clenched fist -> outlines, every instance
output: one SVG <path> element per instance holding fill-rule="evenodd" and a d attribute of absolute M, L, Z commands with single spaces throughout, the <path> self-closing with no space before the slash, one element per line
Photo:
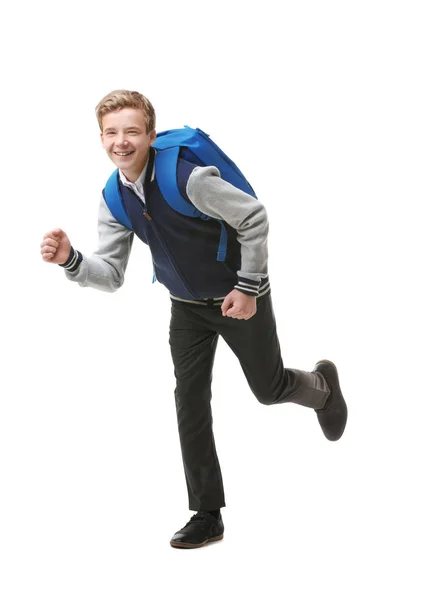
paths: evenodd
<path fill-rule="evenodd" d="M 71 249 L 71 244 L 69 239 L 64 231 L 60 229 L 55 229 L 45 234 L 42 243 L 40 244 L 41 248 L 41 254 L 44 261 L 57 264 L 62 264 L 66 262 L 69 257 Z"/>
<path fill-rule="evenodd" d="M 231 317 L 231 318 L 248 320 L 255 315 L 257 310 L 256 301 L 256 297 L 245 294 L 234 288 L 225 298 L 221 307 L 222 315 L 225 317 Z"/>

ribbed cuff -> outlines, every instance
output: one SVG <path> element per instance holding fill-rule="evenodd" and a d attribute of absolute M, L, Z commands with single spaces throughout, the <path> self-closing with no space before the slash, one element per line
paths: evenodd
<path fill-rule="evenodd" d="M 234 288 L 248 295 L 257 296 L 261 281 L 257 282 L 243 277 L 238 277 L 238 283 Z"/>
<path fill-rule="evenodd" d="M 79 266 L 83 259 L 83 255 L 77 250 L 76 249 L 75 251 L 73 247 L 71 247 L 71 251 L 69 257 L 65 263 L 57 265 L 64 268 L 68 271 L 72 272 L 76 270 Z"/>

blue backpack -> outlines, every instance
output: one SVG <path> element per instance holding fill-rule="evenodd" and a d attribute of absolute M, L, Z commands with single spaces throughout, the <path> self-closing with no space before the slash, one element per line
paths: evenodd
<path fill-rule="evenodd" d="M 218 168 L 223 179 L 250 195 L 256 197 L 255 192 L 234 162 L 210 139 L 209 135 L 198 128 L 194 129 L 186 126 L 182 129 L 176 129 L 159 132 L 153 146 L 157 151 L 155 161 L 155 174 L 159 188 L 166 202 L 175 210 L 184 215 L 208 220 L 213 218 L 199 211 L 196 207 L 185 199 L 180 192 L 177 183 L 177 163 L 180 158 L 200 166 L 214 166 Z M 109 178 L 105 187 L 104 194 L 107 205 L 114 218 L 128 228 L 133 229 L 124 207 L 118 183 L 119 172 L 117 168 Z M 226 256 L 227 240 L 227 233 L 223 223 L 220 219 L 221 229 L 221 235 L 217 257 L 217 261 L 224 261 Z"/>

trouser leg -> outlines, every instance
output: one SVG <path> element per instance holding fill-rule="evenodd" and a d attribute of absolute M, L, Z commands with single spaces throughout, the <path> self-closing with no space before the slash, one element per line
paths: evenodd
<path fill-rule="evenodd" d="M 217 330 L 222 336 L 236 355 L 247 378 L 250 388 L 259 401 L 265 404 L 273 404 L 291 402 L 315 409 L 323 407 L 329 395 L 328 385 L 320 373 L 284 368 L 276 327 L 270 294 L 258 299 L 256 315 L 247 320 L 239 320 L 223 317 Z"/>
<path fill-rule="evenodd" d="M 170 344 L 176 380 L 175 399 L 178 425 L 184 470 L 187 485 L 190 510 L 213 510 L 225 506 L 224 491 L 220 467 L 216 451 L 212 426 L 211 396 L 212 371 L 218 338 L 218 334 L 209 327 L 203 319 L 188 307 L 173 304 L 170 326 Z"/>

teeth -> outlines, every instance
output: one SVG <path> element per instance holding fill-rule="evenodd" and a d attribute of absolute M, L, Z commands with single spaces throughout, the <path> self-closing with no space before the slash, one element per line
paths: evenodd
<path fill-rule="evenodd" d="M 120 153 L 116 152 L 117 155 L 121 156 L 125 156 L 130 154 L 133 152 Z"/>

